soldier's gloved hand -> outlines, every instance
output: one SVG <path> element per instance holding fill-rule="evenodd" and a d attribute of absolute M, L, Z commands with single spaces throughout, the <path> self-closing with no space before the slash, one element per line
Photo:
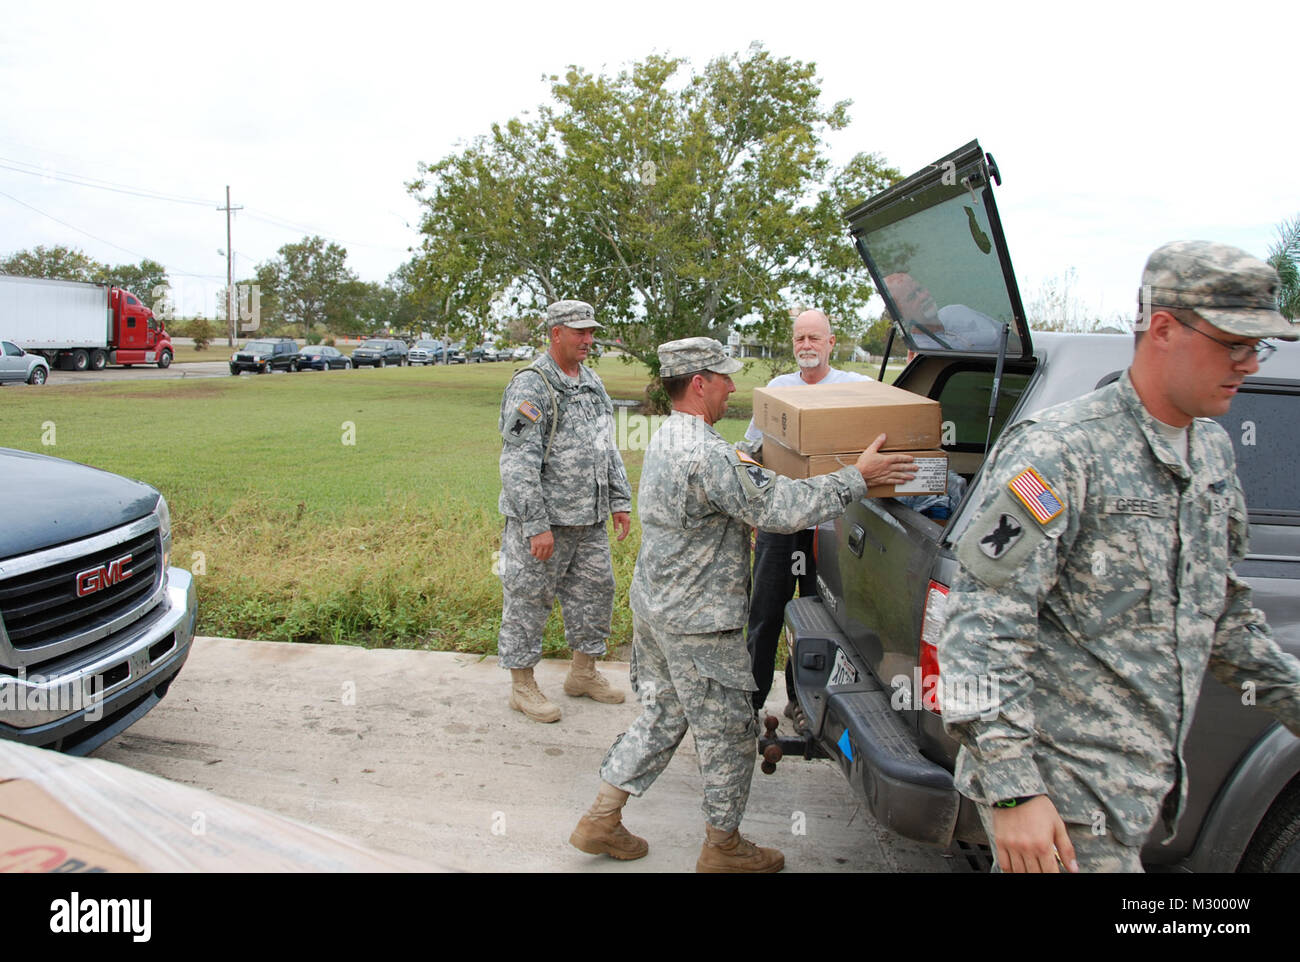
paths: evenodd
<path fill-rule="evenodd" d="M 552 556 L 554 549 L 554 537 L 552 532 L 549 530 L 530 537 L 530 552 L 537 560 L 546 561 Z"/>
<path fill-rule="evenodd" d="M 1049 797 L 1042 795 L 1012 808 L 992 808 L 994 841 L 1000 867 L 1003 872 L 1028 873 L 1058 873 L 1060 863 L 1070 872 L 1079 872 L 1074 849 L 1064 823 Z"/>
<path fill-rule="evenodd" d="M 915 459 L 909 454 L 882 454 L 878 452 L 886 439 L 886 435 L 881 433 L 861 455 L 855 465 L 868 485 L 898 484 L 913 480 L 915 476 Z"/>
<path fill-rule="evenodd" d="M 624 540 L 630 532 L 630 512 L 613 512 L 612 518 L 617 534 L 617 540 L 620 541 Z"/>

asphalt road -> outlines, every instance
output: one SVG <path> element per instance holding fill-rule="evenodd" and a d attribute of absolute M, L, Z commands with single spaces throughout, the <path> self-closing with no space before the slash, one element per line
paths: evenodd
<path fill-rule="evenodd" d="M 624 705 L 609 706 L 562 695 L 565 662 L 545 660 L 536 671 L 540 684 L 565 712 L 561 721 L 547 726 L 530 721 L 507 706 L 508 678 L 493 659 L 459 654 L 200 638 L 169 694 L 153 712 L 94 754 L 112 761 L 261 807 L 417 859 L 477 871 L 578 872 L 692 872 L 703 836 L 698 763 L 691 738 L 684 740 L 666 771 L 642 798 L 629 800 L 624 823 L 650 842 L 650 855 L 633 863 L 585 855 L 566 843 L 577 820 L 596 795 L 600 759 L 635 716 L 625 662 L 600 666 L 630 697 Z M 944 853 L 885 833 L 865 812 L 831 762 L 786 759 L 772 776 L 756 771 L 743 831 L 760 844 L 776 846 L 786 854 L 788 872 L 948 872 L 953 867 Z"/>
<path fill-rule="evenodd" d="M 163 370 L 154 365 L 137 365 L 130 368 L 108 367 L 100 371 L 68 371 L 60 369 L 52 370 L 47 383 L 53 385 L 144 379 L 172 379 L 202 377 L 230 377 L 228 360 L 176 363 Z"/>

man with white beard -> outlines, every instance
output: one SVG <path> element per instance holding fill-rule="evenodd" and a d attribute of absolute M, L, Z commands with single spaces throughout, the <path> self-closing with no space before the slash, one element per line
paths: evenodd
<path fill-rule="evenodd" d="M 752 693 L 755 710 L 761 710 L 772 685 L 777 644 L 783 626 L 784 608 L 793 596 L 797 584 L 801 598 L 817 596 L 813 543 L 815 528 L 789 535 L 758 531 L 751 582 L 750 605 L 746 637 L 757 691 Z M 836 340 L 826 313 L 814 309 L 798 314 L 793 327 L 793 349 L 799 370 L 772 378 L 767 386 L 774 387 L 826 384 L 871 379 L 864 375 L 832 368 L 829 361 Z M 786 675 L 787 705 L 784 714 L 799 724 L 791 670 L 787 662 Z M 763 436 L 752 420 L 745 435 L 748 441 L 761 443 Z"/>

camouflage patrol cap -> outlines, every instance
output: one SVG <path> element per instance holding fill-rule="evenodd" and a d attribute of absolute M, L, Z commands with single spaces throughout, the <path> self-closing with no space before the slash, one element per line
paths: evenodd
<path fill-rule="evenodd" d="M 1141 309 L 1165 307 L 1192 309 L 1208 322 L 1224 332 L 1254 338 L 1300 339 L 1300 326 L 1288 321 L 1277 311 L 1278 275 L 1272 266 L 1233 246 L 1205 241 L 1179 241 L 1165 244 L 1151 254 L 1144 269 L 1139 299 Z"/>
<path fill-rule="evenodd" d="M 693 337 L 666 342 L 657 348 L 660 365 L 660 378 L 671 377 L 705 371 L 728 375 L 733 374 L 743 369 L 743 365 L 739 360 L 727 356 L 722 344 L 715 339 L 704 337 Z"/>
<path fill-rule="evenodd" d="M 589 303 L 578 300 L 560 300 L 549 305 L 547 309 L 547 325 L 548 329 L 557 325 L 561 325 L 576 329 L 603 328 L 595 319 L 594 308 Z"/>

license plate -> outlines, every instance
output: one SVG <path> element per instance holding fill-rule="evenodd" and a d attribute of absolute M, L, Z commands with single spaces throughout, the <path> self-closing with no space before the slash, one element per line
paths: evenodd
<path fill-rule="evenodd" d="M 843 650 L 837 647 L 832 669 L 827 684 L 833 686 L 854 684 L 857 680 L 857 671 L 846 656 Z"/>

